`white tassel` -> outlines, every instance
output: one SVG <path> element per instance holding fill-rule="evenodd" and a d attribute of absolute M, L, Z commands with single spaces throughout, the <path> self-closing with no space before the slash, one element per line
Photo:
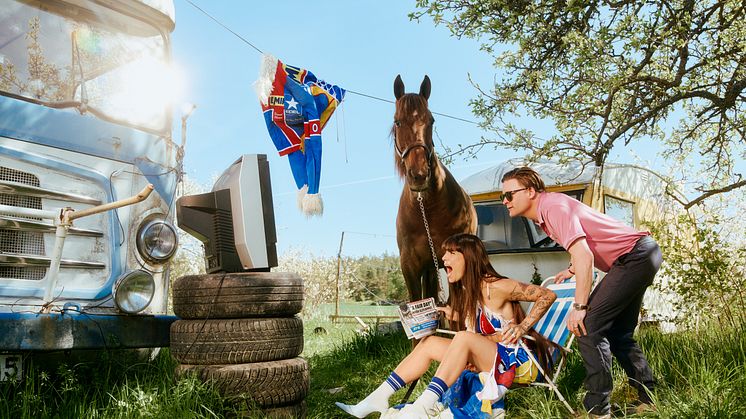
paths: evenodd
<path fill-rule="evenodd" d="M 300 211 L 303 211 L 303 202 L 308 190 L 308 185 L 304 185 L 302 188 L 297 191 L 297 206 Z"/>
<path fill-rule="evenodd" d="M 303 206 L 302 210 L 304 214 L 308 217 L 315 216 L 321 216 L 323 213 L 323 202 L 321 197 L 319 193 L 315 194 L 306 194 L 303 199 Z"/>
<path fill-rule="evenodd" d="M 276 69 L 279 60 L 270 54 L 264 54 L 260 63 L 259 78 L 255 81 L 254 88 L 261 103 L 266 106 L 273 86 Z"/>

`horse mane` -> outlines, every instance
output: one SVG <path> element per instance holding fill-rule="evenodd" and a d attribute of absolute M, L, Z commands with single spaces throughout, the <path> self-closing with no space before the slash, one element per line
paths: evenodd
<path fill-rule="evenodd" d="M 394 118 L 402 123 L 412 123 L 413 119 L 412 115 L 425 113 L 430 114 L 427 99 L 420 95 L 415 93 L 407 93 L 400 97 L 396 102 L 396 106 Z M 405 166 L 403 160 L 394 149 L 395 167 L 400 178 L 405 178 Z M 432 155 L 430 163 L 431 167 L 437 167 L 438 160 L 434 149 L 434 145 L 430 137 L 428 146 L 432 151 Z M 396 149 L 395 124 L 392 124 L 390 135 Z"/>

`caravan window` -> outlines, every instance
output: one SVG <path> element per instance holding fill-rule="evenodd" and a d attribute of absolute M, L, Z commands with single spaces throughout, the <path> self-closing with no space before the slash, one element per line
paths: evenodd
<path fill-rule="evenodd" d="M 539 249 L 562 249 L 559 245 L 549 238 L 540 227 L 523 217 L 511 218 L 506 207 L 499 201 L 475 203 L 478 221 L 477 235 L 482 239 L 488 252 L 493 253 L 532 251 Z M 564 192 L 568 195 L 582 201 L 583 191 Z"/>
<path fill-rule="evenodd" d="M 621 221 L 634 228 L 634 203 L 632 202 L 613 197 L 609 195 L 604 195 L 604 212 L 611 217 Z"/>

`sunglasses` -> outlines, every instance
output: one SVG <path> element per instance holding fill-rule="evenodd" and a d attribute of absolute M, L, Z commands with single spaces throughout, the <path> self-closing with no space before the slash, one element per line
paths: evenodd
<path fill-rule="evenodd" d="M 526 190 L 529 188 L 519 188 L 521 189 L 516 189 L 511 191 L 507 191 L 502 194 L 500 198 L 501 201 L 506 200 L 511 203 L 513 199 L 513 194 L 520 191 Z"/>

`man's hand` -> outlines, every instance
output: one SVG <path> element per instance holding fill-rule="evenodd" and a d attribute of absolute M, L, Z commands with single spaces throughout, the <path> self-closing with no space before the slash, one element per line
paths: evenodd
<path fill-rule="evenodd" d="M 572 309 L 568 317 L 567 324 L 568 328 L 574 335 L 578 337 L 583 336 L 588 334 L 584 325 L 584 320 L 586 316 L 587 312 L 586 310 L 578 310 Z"/>
<path fill-rule="evenodd" d="M 571 272 L 569 268 L 562 271 L 555 275 L 554 280 L 554 284 L 559 284 L 570 278 L 574 276 L 575 275 Z"/>

